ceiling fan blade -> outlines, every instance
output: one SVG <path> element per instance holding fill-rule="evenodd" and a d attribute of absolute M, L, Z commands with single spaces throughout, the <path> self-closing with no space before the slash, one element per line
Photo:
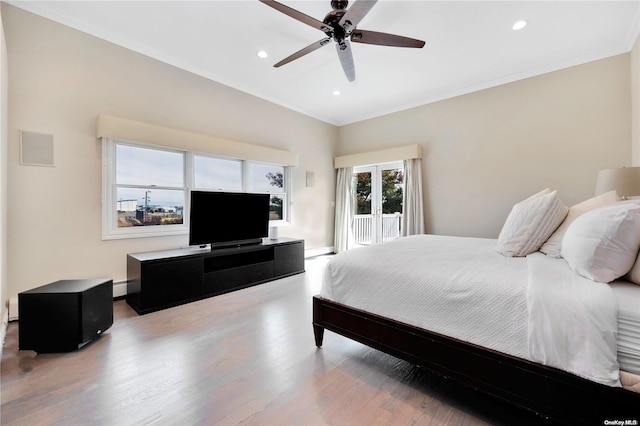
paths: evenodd
<path fill-rule="evenodd" d="M 377 0 L 356 0 L 352 6 L 351 6 L 340 20 L 339 25 L 347 31 L 351 28 L 355 28 L 357 24 L 358 24 L 377 2 Z"/>
<path fill-rule="evenodd" d="M 284 59 L 274 65 L 276 68 L 286 64 L 307 54 L 314 51 L 327 44 L 332 40 L 327 37 L 312 44 L 304 48 Z"/>
<path fill-rule="evenodd" d="M 348 39 L 346 39 L 341 43 L 336 44 L 336 47 L 339 59 L 346 76 L 349 82 L 355 81 L 355 71 L 352 53 Z"/>
<path fill-rule="evenodd" d="M 329 25 L 294 9 L 272 0 L 258 0 L 261 2 L 291 17 L 299 21 L 325 32 L 333 31 L 334 29 Z"/>
<path fill-rule="evenodd" d="M 424 41 L 397 35 L 357 29 L 352 32 L 351 37 L 351 41 L 360 43 L 398 47 L 421 48 L 425 45 Z"/>

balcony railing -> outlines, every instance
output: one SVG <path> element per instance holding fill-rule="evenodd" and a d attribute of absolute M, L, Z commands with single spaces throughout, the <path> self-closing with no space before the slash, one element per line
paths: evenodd
<path fill-rule="evenodd" d="M 361 245 L 367 245 L 373 243 L 372 237 L 373 215 L 369 214 L 354 216 L 353 228 L 355 239 L 355 243 Z M 400 236 L 400 232 L 402 213 L 396 213 L 392 214 L 382 214 L 382 241 L 394 240 Z"/>

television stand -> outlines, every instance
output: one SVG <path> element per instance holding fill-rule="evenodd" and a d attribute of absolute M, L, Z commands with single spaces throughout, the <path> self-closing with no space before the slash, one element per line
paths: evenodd
<path fill-rule="evenodd" d="M 244 288 L 304 272 L 304 239 L 280 238 L 276 240 L 263 240 L 263 243 L 214 249 L 206 248 L 192 248 L 127 254 L 127 291 L 126 302 L 139 314 L 143 314 Z"/>

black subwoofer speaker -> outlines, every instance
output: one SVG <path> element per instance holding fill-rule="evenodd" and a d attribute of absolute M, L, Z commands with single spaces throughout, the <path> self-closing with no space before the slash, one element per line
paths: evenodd
<path fill-rule="evenodd" d="M 19 310 L 19 350 L 29 349 L 38 352 L 67 352 L 79 349 L 99 336 L 113 324 L 113 284 L 111 279 L 93 279 L 89 280 L 62 280 L 18 294 Z"/>

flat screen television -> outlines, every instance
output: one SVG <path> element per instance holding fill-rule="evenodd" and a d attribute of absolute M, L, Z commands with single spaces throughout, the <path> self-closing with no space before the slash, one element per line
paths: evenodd
<path fill-rule="evenodd" d="M 260 243 L 263 237 L 268 237 L 270 194 L 221 192 L 191 191 L 189 238 L 189 244 L 194 246 L 210 244 L 212 249 L 222 247 Z"/>

